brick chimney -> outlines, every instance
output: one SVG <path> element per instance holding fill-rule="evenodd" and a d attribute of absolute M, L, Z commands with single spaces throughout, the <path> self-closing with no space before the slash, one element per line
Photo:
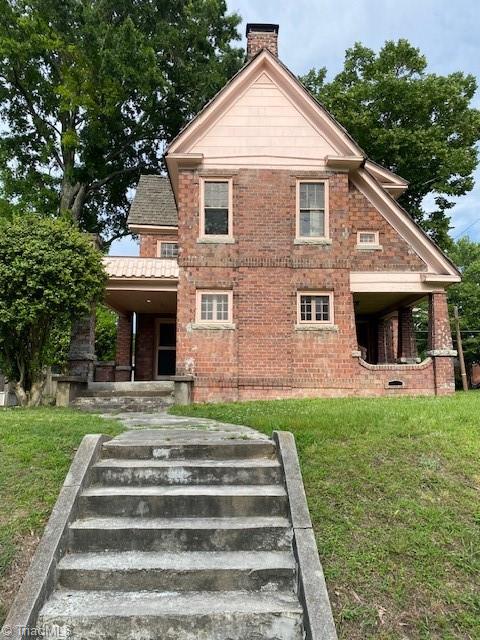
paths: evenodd
<path fill-rule="evenodd" d="M 246 28 L 247 46 L 247 62 L 265 47 L 267 49 L 276 56 L 278 56 L 278 35 L 279 25 L 275 24 L 270 24 L 248 23 Z"/>

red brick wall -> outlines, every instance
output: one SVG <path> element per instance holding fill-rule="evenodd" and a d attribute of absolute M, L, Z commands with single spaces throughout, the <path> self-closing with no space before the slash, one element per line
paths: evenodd
<path fill-rule="evenodd" d="M 139 253 L 140 257 L 152 258 L 157 257 L 157 244 L 159 241 L 166 242 L 178 242 L 178 233 L 172 233 L 170 234 L 150 234 L 148 235 L 144 234 L 140 234 L 139 238 L 140 244 L 140 249 Z"/>
<path fill-rule="evenodd" d="M 135 362 L 135 380 L 154 380 L 153 364 L 155 341 L 155 316 L 150 314 L 137 314 L 136 339 Z"/>
<path fill-rule="evenodd" d="M 366 369 L 351 353 L 357 349 L 354 308 L 349 285 L 350 270 L 425 270 L 426 266 L 368 202 L 349 182 L 346 174 L 315 172 L 294 173 L 281 170 L 244 170 L 233 173 L 233 232 L 235 244 L 197 244 L 199 215 L 199 177 L 195 171 L 181 171 L 179 178 L 179 225 L 181 274 L 178 289 L 177 374 L 195 374 L 194 397 L 195 401 L 263 397 L 288 397 L 306 395 L 337 395 L 379 393 L 434 392 L 433 380 L 420 368 L 401 369 L 408 380 L 403 389 L 385 389 L 392 370 Z M 297 178 L 329 178 L 331 245 L 294 245 L 296 182 Z M 212 288 L 233 289 L 233 307 L 234 330 L 199 330 L 194 327 L 196 288 Z M 335 331 L 304 331 L 295 329 L 297 291 L 306 289 L 334 291 Z M 364 252 L 356 250 L 357 230 L 379 230 L 382 250 Z"/>

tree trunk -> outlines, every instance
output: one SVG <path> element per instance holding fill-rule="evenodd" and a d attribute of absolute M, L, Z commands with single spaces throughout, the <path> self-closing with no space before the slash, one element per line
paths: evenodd
<path fill-rule="evenodd" d="M 27 406 L 28 402 L 28 396 L 23 386 L 20 382 L 16 382 L 13 384 L 13 388 L 17 399 L 17 403 L 21 406 Z"/>
<path fill-rule="evenodd" d="M 44 375 L 42 379 L 32 383 L 32 387 L 29 394 L 28 401 L 28 406 L 35 407 L 39 406 L 41 403 L 46 383 L 46 376 Z"/>
<path fill-rule="evenodd" d="M 85 203 L 87 187 L 86 185 L 79 182 L 72 184 L 67 176 L 64 176 L 62 183 L 60 199 L 60 213 L 66 212 L 70 212 L 75 221 L 78 222 L 80 218 L 83 206 Z"/>

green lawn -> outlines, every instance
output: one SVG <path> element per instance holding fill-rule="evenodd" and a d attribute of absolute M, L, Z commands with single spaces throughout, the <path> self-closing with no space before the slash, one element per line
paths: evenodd
<path fill-rule="evenodd" d="M 310 509 L 340 637 L 347 640 L 386 639 L 480 639 L 480 391 L 447 398 L 349 399 L 272 401 L 173 408 L 172 413 L 214 418 L 249 425 L 267 434 L 275 429 L 292 431 L 296 437 Z"/>
<path fill-rule="evenodd" d="M 90 433 L 116 434 L 122 430 L 118 422 L 69 410 L 48 408 L 31 410 L 14 408 L 0 410 L 0 627 L 32 553 L 44 525 L 54 504 L 76 450 L 84 435 Z"/>

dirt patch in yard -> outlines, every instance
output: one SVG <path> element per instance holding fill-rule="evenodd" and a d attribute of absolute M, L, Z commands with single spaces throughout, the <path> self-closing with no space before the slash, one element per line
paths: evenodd
<path fill-rule="evenodd" d="M 7 572 L 2 578 L 0 586 L 0 626 L 2 625 L 11 606 L 22 581 L 26 573 L 36 548 L 40 540 L 40 536 L 31 533 L 16 540 L 15 546 L 18 550 Z"/>

